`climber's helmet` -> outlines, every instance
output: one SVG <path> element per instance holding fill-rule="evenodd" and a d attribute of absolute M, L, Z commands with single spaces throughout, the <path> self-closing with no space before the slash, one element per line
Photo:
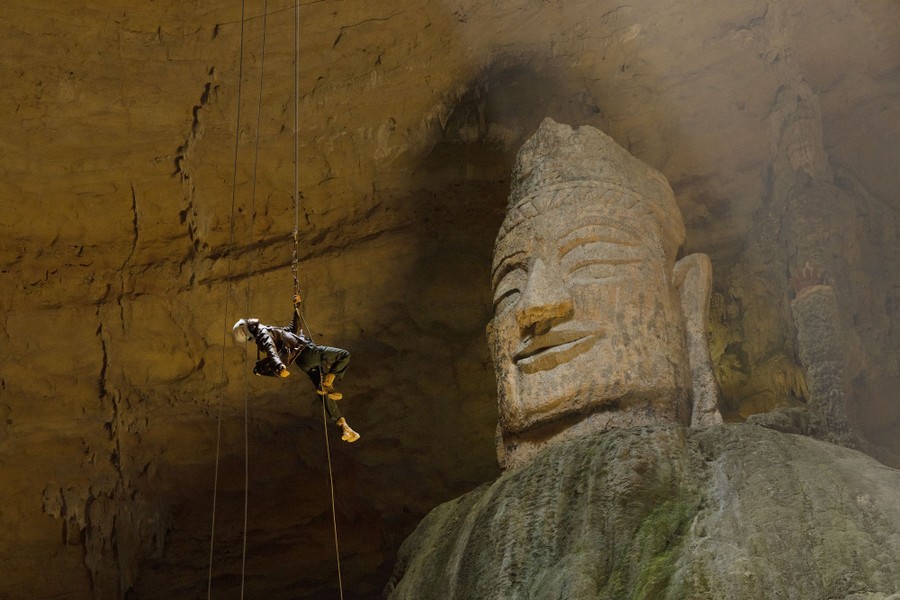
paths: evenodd
<path fill-rule="evenodd" d="M 233 325 L 232 332 L 234 338 L 237 343 L 244 343 L 254 338 L 250 331 L 247 321 L 244 319 L 240 319 Z"/>

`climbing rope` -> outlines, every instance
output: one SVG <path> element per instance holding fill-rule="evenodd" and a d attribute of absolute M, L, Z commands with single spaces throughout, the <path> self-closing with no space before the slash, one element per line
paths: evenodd
<path fill-rule="evenodd" d="M 233 168 L 229 248 L 234 248 L 235 212 L 236 204 L 238 163 L 240 143 L 244 45 L 246 14 L 246 1 L 242 0 L 237 98 Z M 249 388 L 244 396 L 244 492 L 241 582 L 240 598 L 244 599 L 247 545 L 249 492 Z M 215 460 L 207 592 L 207 599 L 211 599 L 214 556 L 218 482 L 221 450 L 222 406 L 222 396 L 219 400 L 217 424 L 216 455 Z M 262 56 L 257 113 L 254 166 L 251 196 L 251 208 L 248 235 L 248 246 L 252 245 L 259 149 L 260 126 L 264 72 L 264 65 L 266 34 L 266 11 L 264 7 L 263 14 Z M 231 263 L 229 260 L 225 302 L 221 386 L 225 384 L 225 351 L 228 335 L 228 308 L 231 292 Z M 246 298 L 249 315 L 252 294 L 250 285 L 253 268 L 253 256 L 251 251 L 248 256 L 248 284 Z"/>
<path fill-rule="evenodd" d="M 294 212 L 293 246 L 292 255 L 292 273 L 295 296 L 299 294 L 299 210 L 300 202 L 299 179 L 299 106 L 300 102 L 299 87 L 300 55 L 300 0 L 295 0 L 294 61 Z M 328 466 L 330 494 L 339 591 L 339 598 L 343 600 L 343 590 L 339 540 L 336 516 L 336 507 L 332 461 L 331 457 L 326 410 L 326 397 L 322 382 L 324 378 L 320 367 L 320 389 L 322 402 L 323 420 L 323 428 Z M 314 343 L 313 335 L 300 311 L 300 319 L 301 325 L 312 343 Z"/>
<path fill-rule="evenodd" d="M 246 2 L 242 0 L 241 4 L 239 66 L 237 92 L 237 112 L 235 130 L 230 228 L 228 248 L 232 249 L 234 245 L 234 231 L 236 199 L 236 186 L 239 150 L 240 132 L 240 124 L 243 69 L 244 30 Z M 212 507 L 207 593 L 207 600 L 211 599 L 216 520 L 217 496 L 220 462 L 223 402 L 222 396 L 220 393 L 218 407 L 216 445 Z M 227 261 L 226 291 L 223 316 L 224 322 L 220 382 L 220 389 L 224 388 L 225 378 L 225 350 L 229 333 L 228 308 L 231 289 L 231 261 Z"/>
<path fill-rule="evenodd" d="M 323 414 L 323 427 L 328 467 L 331 506 L 333 526 L 333 534 L 335 547 L 339 592 L 340 599 L 343 600 L 342 572 L 341 567 L 339 540 L 336 517 L 336 506 L 333 476 L 333 469 L 328 432 L 326 408 L 326 393 L 323 381 L 324 381 L 323 370 L 320 365 L 319 370 L 319 393 L 321 397 Z M 313 336 L 303 316 L 302 312 L 299 313 L 301 327 L 302 327 L 311 343 L 315 344 Z"/>
<path fill-rule="evenodd" d="M 250 216 L 248 226 L 248 259 L 246 305 L 246 315 L 252 314 L 251 309 L 253 262 L 253 228 L 255 211 L 259 156 L 259 149 L 264 82 L 268 13 L 267 8 L 269 0 L 263 0 L 262 36 L 260 57 L 260 68 L 257 107 L 254 150 L 254 159 L 252 175 Z M 245 378 L 246 390 L 244 397 L 244 497 L 241 569 L 241 576 L 240 599 L 244 600 L 245 592 L 246 566 L 249 516 L 249 376 Z"/>
<path fill-rule="evenodd" d="M 300 30 L 300 0 L 295 0 L 294 63 L 294 218 L 292 260 L 293 294 L 299 295 L 299 208 L 300 202 L 299 177 L 299 106 Z M 251 296 L 250 283 L 253 271 L 253 258 L 252 247 L 259 154 L 259 148 L 265 62 L 268 1 L 264 0 L 262 16 L 262 45 L 251 195 L 248 246 L 251 250 L 248 255 L 247 288 L 247 314 L 250 314 Z M 235 128 L 230 227 L 228 248 L 233 249 L 234 241 L 238 162 L 240 142 L 243 74 L 246 14 L 246 0 L 242 0 L 241 5 L 239 61 L 237 92 L 237 111 Z M 244 399 L 244 503 L 240 599 L 244 599 L 248 532 L 249 480 L 249 386 Z M 219 395 L 217 426 L 207 590 L 207 600 L 211 600 L 216 521 L 217 498 L 220 464 L 222 428 L 223 398 Z M 323 424 L 328 465 L 333 528 L 340 598 L 343 600 L 343 591 L 332 459 L 328 434 L 325 391 L 322 385 L 323 375 L 320 367 L 320 388 L 323 412 Z M 232 285 L 231 262 L 228 261 L 227 283 L 225 296 L 223 345 L 220 380 L 221 388 L 225 385 L 225 349 L 229 333 L 228 322 L 228 308 Z M 312 334 L 300 311 L 300 321 L 310 340 L 314 344 Z"/>
<path fill-rule="evenodd" d="M 294 77 L 294 218 L 292 264 L 292 271 L 294 290 L 294 295 L 298 295 L 300 290 L 298 275 L 299 253 L 299 206 L 300 202 L 299 193 L 299 85 L 300 53 L 300 19 L 299 0 L 295 0 L 294 59 L 293 71 Z"/>
<path fill-rule="evenodd" d="M 329 479 L 331 498 L 331 505 L 333 521 L 333 531 L 336 553 L 339 590 L 339 598 L 343 600 L 343 595 L 342 578 L 337 525 L 336 520 L 335 493 L 334 488 L 332 462 L 331 458 L 329 437 L 327 432 L 326 397 L 324 394 L 324 388 L 319 388 L 322 393 L 323 427 L 325 431 L 325 438 L 326 452 L 328 461 Z"/>

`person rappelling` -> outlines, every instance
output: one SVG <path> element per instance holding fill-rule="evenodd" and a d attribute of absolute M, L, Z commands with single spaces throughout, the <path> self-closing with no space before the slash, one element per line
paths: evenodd
<path fill-rule="evenodd" d="M 350 427 L 335 401 L 342 399 L 342 394 L 334 389 L 335 380 L 341 380 L 350 360 L 350 353 L 346 350 L 334 347 L 317 345 L 305 334 L 301 325 L 301 297 L 298 293 L 293 297 L 294 310 L 290 326 L 280 327 L 262 324 L 255 318 L 240 319 L 234 324 L 232 331 L 235 341 L 242 344 L 254 339 L 260 353 L 266 356 L 256 361 L 253 371 L 254 375 L 285 378 L 291 375 L 288 366 L 294 364 L 308 376 L 323 399 L 328 416 L 342 431 L 341 440 L 352 443 L 359 439 L 360 435 Z"/>
<path fill-rule="evenodd" d="M 295 365 L 307 374 L 322 399 L 324 433 L 331 497 L 331 507 L 337 569 L 338 589 L 343 599 L 334 481 L 327 418 L 340 428 L 342 441 L 353 443 L 360 439 L 360 435 L 350 427 L 336 403 L 343 395 L 334 389 L 335 381 L 341 379 L 349 363 L 350 353 L 344 349 L 316 344 L 303 319 L 298 273 L 299 269 L 300 182 L 300 30 L 300 0 L 295 0 L 294 61 L 292 67 L 294 83 L 293 156 L 294 183 L 293 196 L 294 221 L 291 269 L 293 277 L 293 316 L 289 326 L 283 327 L 262 324 L 257 318 L 241 318 L 232 326 L 232 336 L 237 343 L 244 344 L 252 339 L 256 344 L 258 352 L 253 372 L 257 376 L 285 378 L 290 375 L 289 367 Z M 241 124 L 244 57 L 246 12 L 242 4 L 238 66 L 234 158 L 234 168 L 232 174 L 230 243 L 234 242 L 235 212 L 237 200 L 240 145 L 243 131 Z M 255 155 L 252 176 L 251 206 L 255 206 L 263 97 L 263 75 L 265 71 L 267 18 L 269 13 L 264 2 L 262 9 L 262 45 L 259 57 L 259 100 L 255 132 Z M 212 596 L 213 561 L 216 538 L 216 513 L 222 431 L 222 398 L 220 394 L 213 495 L 212 529 L 210 538 L 207 597 Z M 229 319 L 227 300 L 230 296 L 232 278 L 229 264 L 228 288 L 225 293 L 224 327 Z M 246 542 L 248 529 L 248 494 L 244 492 L 244 538 Z M 249 444 L 245 434 L 245 466 L 249 464 Z M 242 567 L 240 593 L 244 596 L 244 571 Z M 257 210 L 250 208 L 251 232 L 252 222 Z M 246 557 L 246 543 L 242 552 L 242 562 Z M 222 360 L 224 366 L 226 348 L 224 343 Z M 245 407 L 245 428 L 249 417 Z M 251 239 L 248 248 L 257 242 Z M 253 270 L 248 268 L 248 278 Z M 248 302 L 250 290 L 248 281 Z"/>

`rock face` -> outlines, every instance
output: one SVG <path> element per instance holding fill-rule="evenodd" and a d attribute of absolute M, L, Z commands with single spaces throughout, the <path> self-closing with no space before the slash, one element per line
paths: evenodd
<path fill-rule="evenodd" d="M 650 0 L 612 5 L 589 0 L 302 1 L 300 92 L 301 283 L 315 339 L 352 351 L 341 408 L 364 438 L 352 446 L 331 440 L 346 597 L 378 597 L 402 542 L 431 508 L 496 477 L 496 388 L 484 332 L 491 315 L 490 254 L 506 206 L 515 154 L 544 118 L 597 128 L 667 179 L 684 218 L 688 253 L 707 252 L 713 264 L 709 340 L 726 420 L 808 403 L 810 396 L 793 323 L 791 277 L 809 261 L 833 290 L 840 321 L 828 324 L 846 343 L 842 373 L 849 421 L 868 437 L 900 451 L 900 261 L 896 260 L 900 206 L 900 4 L 894 0 L 749 0 L 736 2 Z M 243 2 L 163 0 L 6 0 L 0 3 L 0 502 L 0 598 L 94 598 L 193 599 L 206 596 L 216 458 L 219 466 L 212 586 L 215 599 L 240 587 L 245 489 L 248 501 L 246 596 L 299 600 L 338 596 L 322 411 L 302 378 L 273 383 L 249 376 L 254 360 L 226 338 L 226 328 L 240 316 L 284 323 L 290 318 L 293 166 L 293 0 L 269 0 L 265 48 L 261 0 Z"/>
<path fill-rule="evenodd" d="M 503 469 L 521 465 L 542 448 L 567 438 L 616 427 L 663 423 L 705 426 L 722 422 L 705 332 L 712 275 L 707 255 L 693 254 L 676 261 L 686 230 L 672 191 L 662 175 L 628 153 L 604 133 L 587 125 L 575 129 L 547 118 L 518 152 L 507 212 L 496 241 L 492 273 L 494 300 L 489 339 L 498 385 L 498 459 Z"/>
<path fill-rule="evenodd" d="M 721 425 L 701 431 L 664 427 L 622 429 L 566 442 L 544 452 L 531 463 L 432 511 L 403 545 L 395 574 L 385 593 L 391 600 L 500 598 L 585 600 L 598 598 L 754 600 L 784 598 L 884 599 L 900 592 L 900 471 L 887 468 L 861 453 L 807 438 L 775 432 L 748 425 Z"/>

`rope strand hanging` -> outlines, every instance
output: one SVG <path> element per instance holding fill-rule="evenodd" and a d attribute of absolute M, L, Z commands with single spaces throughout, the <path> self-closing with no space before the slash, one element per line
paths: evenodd
<path fill-rule="evenodd" d="M 253 248 L 254 244 L 253 231 L 254 219 L 256 211 L 256 197 L 258 173 L 264 83 L 268 16 L 268 0 L 263 0 L 262 38 L 261 43 L 259 84 L 258 91 L 254 149 L 254 158 L 250 198 L 250 217 L 248 225 L 248 260 L 247 275 L 246 314 L 251 314 L 253 259 Z M 246 391 L 244 395 L 244 488 L 242 549 L 241 554 L 240 599 L 244 600 L 245 595 L 246 570 L 249 522 L 249 397 L 250 393 L 249 379 L 245 378 Z"/>
<path fill-rule="evenodd" d="M 299 189 L 299 80 L 300 58 L 300 5 L 299 0 L 295 0 L 294 12 L 295 16 L 294 43 L 294 63 L 293 67 L 294 75 L 294 218 L 292 264 L 292 272 L 294 288 L 294 294 L 298 295 L 300 291 L 298 270 L 299 256 L 299 206 L 300 202 Z"/>
<path fill-rule="evenodd" d="M 238 69 L 237 102 L 233 164 L 233 169 L 230 218 L 230 226 L 228 246 L 229 252 L 234 248 L 234 231 L 236 200 L 236 188 L 240 135 L 240 124 L 243 70 L 244 30 L 246 1 L 242 0 L 241 5 L 239 63 Z M 221 392 L 218 399 L 217 418 L 216 445 L 210 532 L 210 543 L 208 565 L 207 600 L 211 600 L 216 521 L 216 517 L 221 448 L 223 400 Z M 220 381 L 220 390 L 224 385 L 226 380 L 225 371 L 225 350 L 229 333 L 229 326 L 228 309 L 231 290 L 231 263 L 229 259 L 227 266 L 226 288 L 223 317 L 224 321 Z"/>
<path fill-rule="evenodd" d="M 292 259 L 293 294 L 299 295 L 299 211 L 301 199 L 299 181 L 299 144 L 300 122 L 299 99 L 300 39 L 300 0 L 295 0 L 294 59 L 294 216 Z M 255 151 L 252 176 L 251 204 L 248 239 L 247 310 L 250 314 L 251 293 L 250 284 L 253 273 L 253 227 L 255 215 L 256 188 L 259 160 L 259 146 L 265 65 L 268 0 L 263 0 L 262 23 L 262 45 L 255 140 Z M 241 127 L 242 91 L 244 64 L 245 26 L 248 19 L 246 13 L 246 0 L 241 1 L 240 38 L 234 147 L 229 252 L 234 248 L 235 213 L 237 189 L 237 177 Z M 248 540 L 249 472 L 249 386 L 244 399 L 244 503 L 240 598 L 244 599 Z M 221 449 L 223 400 L 220 394 L 217 423 L 215 468 L 214 473 L 207 592 L 207 600 L 211 600 L 215 543 L 216 517 Z M 343 600 L 343 590 L 332 460 L 328 435 L 324 388 L 320 388 L 323 406 L 323 422 L 329 479 L 339 594 Z M 231 263 L 229 259 L 224 313 L 225 325 L 220 386 L 225 387 L 225 348 L 228 335 L 228 308 L 231 291 Z M 300 319 L 313 344 L 313 337 L 301 313 Z"/>
<path fill-rule="evenodd" d="M 299 295 L 299 210 L 300 202 L 299 179 L 299 144 L 300 130 L 299 107 L 300 102 L 299 87 L 300 57 L 300 0 L 295 0 L 294 12 L 295 16 L 294 45 L 294 194 L 294 219 L 292 261 L 292 275 L 295 295 Z M 323 427 L 328 465 L 330 494 L 339 591 L 339 598 L 343 600 L 343 590 L 339 540 L 336 516 L 336 509 L 333 470 L 328 434 L 325 391 L 321 388 Z M 314 338 L 301 312 L 300 317 L 302 326 L 313 343 Z"/>

